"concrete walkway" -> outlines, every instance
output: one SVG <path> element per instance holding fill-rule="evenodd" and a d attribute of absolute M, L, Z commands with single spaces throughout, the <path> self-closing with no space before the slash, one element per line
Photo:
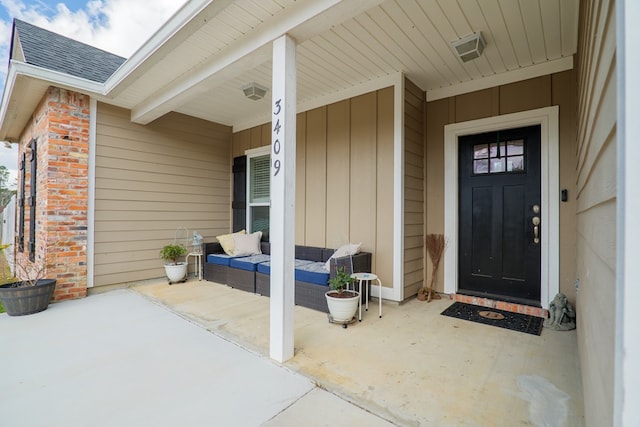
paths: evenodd
<path fill-rule="evenodd" d="M 51 304 L 45 312 L 23 317 L 12 317 L 0 313 L 0 425 L 11 426 L 294 426 L 350 425 L 383 426 L 390 424 L 378 417 L 318 387 L 309 379 L 220 337 L 130 290 L 118 290 L 78 300 Z"/>

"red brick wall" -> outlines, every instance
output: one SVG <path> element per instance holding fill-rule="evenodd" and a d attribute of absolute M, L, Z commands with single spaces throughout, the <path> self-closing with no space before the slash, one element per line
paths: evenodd
<path fill-rule="evenodd" d="M 74 299 L 86 296 L 87 288 L 87 235 L 88 181 L 89 112 L 90 100 L 88 96 L 57 88 L 50 87 L 22 134 L 20 141 L 20 159 L 26 147 L 33 138 L 37 139 L 36 240 L 35 263 L 37 267 L 47 266 L 46 277 L 57 278 L 54 300 Z M 25 251 L 16 253 L 17 263 L 28 263 L 29 215 L 29 205 L 25 202 Z M 30 195 L 30 165 L 26 162 L 25 198 Z"/>

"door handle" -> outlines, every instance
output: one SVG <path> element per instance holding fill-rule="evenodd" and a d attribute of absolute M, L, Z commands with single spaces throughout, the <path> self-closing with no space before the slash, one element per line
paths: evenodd
<path fill-rule="evenodd" d="M 539 242 L 540 244 L 539 233 L 539 229 L 540 219 L 537 215 L 532 218 L 532 222 L 534 226 L 533 230 L 534 232 L 534 243 L 538 244 Z"/>

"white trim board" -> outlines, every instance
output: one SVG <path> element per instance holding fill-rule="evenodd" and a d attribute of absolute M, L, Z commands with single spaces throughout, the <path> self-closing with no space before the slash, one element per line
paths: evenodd
<path fill-rule="evenodd" d="M 640 86 L 637 76 L 640 71 L 640 54 L 636 47 L 640 39 L 640 30 L 637 24 L 640 13 L 640 3 L 633 1 L 616 3 L 617 23 L 616 77 L 617 81 L 617 163 L 618 167 L 617 188 L 617 258 L 614 375 L 614 391 L 613 426 L 628 426 L 635 425 L 640 417 L 640 370 L 637 361 L 640 354 L 640 343 L 638 339 L 637 326 L 640 322 L 640 312 L 633 303 L 640 297 L 640 289 L 637 284 L 637 279 L 640 272 L 640 225 L 637 220 L 640 215 L 640 197 L 636 186 L 640 179 L 640 169 L 638 165 L 640 158 L 640 146 L 636 143 L 640 133 L 640 124 L 637 118 L 640 111 Z"/>
<path fill-rule="evenodd" d="M 90 97 L 90 115 L 89 138 L 88 173 L 88 200 L 87 223 L 87 247 L 86 251 L 87 257 L 87 288 L 94 287 L 95 261 L 95 227 L 96 167 L 97 127 L 97 101 L 94 97 Z"/>
<path fill-rule="evenodd" d="M 558 105 L 539 109 L 458 123 L 445 126 L 444 144 L 445 164 L 445 235 L 448 242 L 448 248 L 444 255 L 444 282 L 445 293 L 452 294 L 457 292 L 458 286 L 458 138 L 466 135 L 541 124 L 541 223 L 545 226 L 541 227 L 541 303 L 543 308 L 548 308 L 549 298 L 559 292 L 559 110 Z"/>
<path fill-rule="evenodd" d="M 270 202 L 260 203 L 250 203 L 249 196 L 251 193 L 251 158 L 258 157 L 267 156 L 271 154 L 271 145 L 264 146 L 245 150 L 246 162 L 246 181 L 245 185 L 246 203 L 245 226 L 247 233 L 251 233 L 255 231 L 251 229 L 251 207 L 258 206 L 268 207 L 272 204 Z"/>
<path fill-rule="evenodd" d="M 454 85 L 437 89 L 430 90 L 426 92 L 426 100 L 429 102 L 450 97 L 507 84 L 534 78 L 573 69 L 573 56 L 566 57 L 526 67 L 486 76 L 481 78 L 464 82 Z"/>
<path fill-rule="evenodd" d="M 394 91 L 394 182 L 393 247 L 393 288 L 387 291 L 382 287 L 382 293 L 384 298 L 396 301 L 404 301 L 404 213 L 405 209 L 404 204 L 404 192 L 405 182 L 404 177 L 405 173 L 404 166 L 405 136 L 404 138 L 405 120 L 405 112 L 404 108 L 405 100 L 405 77 L 402 73 L 395 75 Z"/>

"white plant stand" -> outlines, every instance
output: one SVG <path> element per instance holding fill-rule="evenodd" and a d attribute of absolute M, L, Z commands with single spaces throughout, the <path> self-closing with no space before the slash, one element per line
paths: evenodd
<path fill-rule="evenodd" d="M 186 259 L 185 259 L 188 266 L 189 261 L 189 257 L 194 257 L 195 259 L 195 274 L 199 281 L 203 280 L 202 279 L 202 263 L 203 253 L 192 252 L 187 254 Z"/>
<path fill-rule="evenodd" d="M 360 272 L 351 274 L 351 278 L 358 282 L 358 292 L 362 294 L 362 282 L 368 282 L 372 283 L 375 279 L 379 287 L 378 299 L 379 301 L 379 318 L 383 317 L 382 316 L 382 285 L 380 280 L 376 274 Z M 365 283 L 365 310 L 368 311 L 369 299 L 369 287 L 368 283 Z M 362 304 L 360 298 L 358 305 L 359 314 L 358 317 L 361 322 L 362 318 Z"/>

